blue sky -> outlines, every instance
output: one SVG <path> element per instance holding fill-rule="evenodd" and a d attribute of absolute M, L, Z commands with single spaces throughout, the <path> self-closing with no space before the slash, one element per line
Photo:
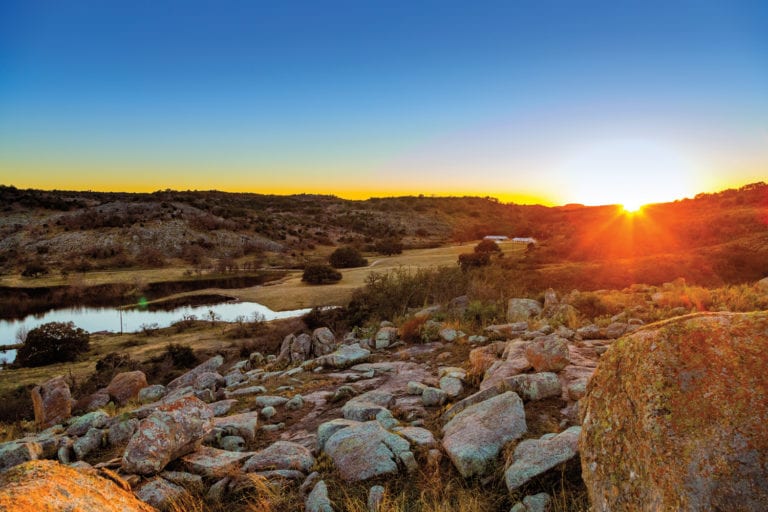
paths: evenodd
<path fill-rule="evenodd" d="M 261 192 L 321 192 L 353 197 L 415 193 L 492 195 L 517 202 L 586 203 L 664 200 L 768 178 L 768 3 L 762 2 L 194 2 L 71 2 L 1 1 L 0 6 L 0 183 L 41 188 L 85 188 L 105 190 L 216 189 Z"/>

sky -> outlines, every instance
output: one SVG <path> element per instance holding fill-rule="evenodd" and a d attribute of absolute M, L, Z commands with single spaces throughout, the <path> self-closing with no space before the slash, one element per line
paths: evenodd
<path fill-rule="evenodd" d="M 651 0 L 637 1 L 367 1 L 77 1 L 0 0 L 0 184 L 46 189 L 136 191 L 210 189 L 264 193 L 327 193 L 349 198 L 398 195 L 490 195 L 509 202 L 552 204 L 605 204 L 666 201 L 768 179 L 768 2 Z"/>

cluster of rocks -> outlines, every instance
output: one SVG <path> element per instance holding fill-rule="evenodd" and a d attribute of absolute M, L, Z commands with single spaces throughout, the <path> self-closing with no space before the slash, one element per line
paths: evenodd
<path fill-rule="evenodd" d="M 112 417 L 98 408 L 79 417 L 70 418 L 72 399 L 63 378 L 52 379 L 33 391 L 36 418 L 43 431 L 0 445 L 0 471 L 15 471 L 14 481 L 22 482 L 24 472 L 59 471 L 39 459 L 55 460 L 90 477 L 111 478 L 122 491 L 131 490 L 138 499 L 136 506 L 121 505 L 120 510 L 145 510 L 146 504 L 163 509 L 193 488 L 213 502 L 248 489 L 256 477 L 280 486 L 297 485 L 308 511 L 335 511 L 318 459 L 331 461 L 341 480 L 358 483 L 371 481 L 368 510 L 377 511 L 385 493 L 381 478 L 412 474 L 422 467 L 437 467 L 445 456 L 464 478 L 490 479 L 502 463 L 507 490 L 515 494 L 533 479 L 577 457 L 581 450 L 584 477 L 597 510 L 633 508 L 641 496 L 659 509 L 671 507 L 670 493 L 680 485 L 693 490 L 684 496 L 689 509 L 716 508 L 748 491 L 747 511 L 766 501 L 765 483 L 768 442 L 760 423 L 768 418 L 762 393 L 767 392 L 765 352 L 746 331 L 768 333 L 768 315 L 698 317 L 636 331 L 640 322 L 616 320 L 605 328 L 589 325 L 574 330 L 551 327 L 548 318 L 569 313 L 553 292 L 547 294 L 544 305 L 523 298 L 509 301 L 508 324 L 489 326 L 483 335 L 468 336 L 440 324 L 440 340 L 411 346 L 402 342 L 394 325 L 385 323 L 366 340 L 349 335 L 339 342 L 329 328 L 286 337 L 278 354 L 265 357 L 258 353 L 228 366 L 218 355 L 165 385 L 148 386 L 141 372 L 118 373 L 108 387 L 96 393 L 120 404 L 140 404 Z M 547 399 L 561 410 L 550 433 L 531 435 L 527 406 Z M 464 366 L 441 365 L 442 355 L 456 342 L 475 344 Z M 690 402 L 736 429 L 714 438 L 706 418 L 685 411 Z M 514 512 L 547 510 L 551 497 L 542 493 L 528 496 L 512 506 Z M 729 384 L 735 383 L 739 400 L 736 414 L 721 413 L 722 405 L 701 397 L 727 401 Z M 654 477 L 654 468 L 680 467 L 680 472 L 663 484 Z M 298 395 L 294 388 L 317 378 L 331 383 Z M 681 473 L 694 466 L 709 477 L 702 486 Z M 747 358 L 755 374 L 745 375 L 737 366 Z M 712 369 L 716 353 L 729 361 Z M 685 436 L 686 460 L 676 451 Z M 682 333 L 696 332 L 693 348 Z M 514 449 L 504 461 L 501 453 L 514 441 Z M 617 474 L 625 479 L 620 489 L 613 483 Z M 105 461 L 98 455 L 105 452 L 119 455 Z M 740 469 L 721 469 L 738 460 Z M 741 341 L 724 350 L 732 338 Z"/>

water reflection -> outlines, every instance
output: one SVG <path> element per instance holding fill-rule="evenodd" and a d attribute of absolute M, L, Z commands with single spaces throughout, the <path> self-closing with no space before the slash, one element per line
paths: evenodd
<path fill-rule="evenodd" d="M 210 320 L 212 315 L 218 320 L 232 322 L 239 317 L 252 318 L 255 314 L 266 320 L 270 320 L 300 316 L 310 311 L 310 309 L 304 309 L 276 312 L 261 304 L 252 302 L 229 302 L 214 305 L 194 306 L 185 306 L 166 311 L 133 310 L 122 310 L 115 308 L 93 308 L 81 307 L 53 310 L 43 314 L 28 316 L 20 320 L 0 320 L 0 345 L 17 344 L 16 336 L 20 329 L 30 330 L 47 322 L 74 322 L 76 326 L 84 329 L 92 333 L 101 331 L 120 332 L 133 332 L 140 331 L 144 325 L 156 324 L 160 327 L 166 327 L 188 315 L 193 315 L 202 320 Z M 15 357 L 15 351 L 0 352 L 0 360 L 12 361 Z"/>

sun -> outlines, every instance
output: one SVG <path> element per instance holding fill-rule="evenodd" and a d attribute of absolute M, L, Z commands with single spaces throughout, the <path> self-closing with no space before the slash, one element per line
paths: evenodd
<path fill-rule="evenodd" d="M 644 205 L 641 201 L 626 201 L 620 205 L 625 212 L 632 214 L 639 213 L 642 209 Z"/>
<path fill-rule="evenodd" d="M 602 141 L 578 148 L 563 161 L 560 167 L 561 174 L 567 177 L 568 201 L 590 205 L 622 205 L 627 212 L 636 212 L 645 204 L 671 201 L 689 196 L 696 190 L 695 175 L 695 166 L 675 148 L 657 141 L 630 139 L 619 139 Z"/>

